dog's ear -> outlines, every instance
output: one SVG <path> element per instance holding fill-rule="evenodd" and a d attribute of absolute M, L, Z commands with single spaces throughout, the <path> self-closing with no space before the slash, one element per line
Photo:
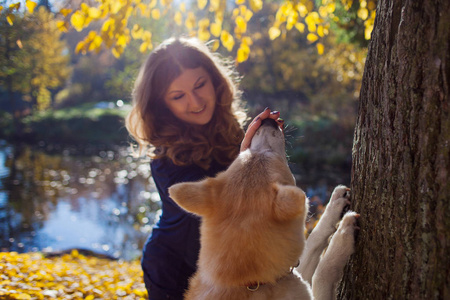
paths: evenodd
<path fill-rule="evenodd" d="M 305 213 L 306 208 L 305 207 L 306 196 L 304 192 L 299 188 L 295 186 L 285 186 L 278 184 L 273 184 L 277 194 L 274 203 L 274 208 L 273 210 L 275 219 L 281 221 L 287 221 Z"/>
<path fill-rule="evenodd" d="M 208 178 L 198 182 L 191 182 L 179 183 L 174 185 L 169 188 L 169 194 L 172 199 L 181 207 L 187 211 L 199 215 L 204 215 L 208 213 L 212 207 L 212 203 L 214 192 L 214 178 Z"/>

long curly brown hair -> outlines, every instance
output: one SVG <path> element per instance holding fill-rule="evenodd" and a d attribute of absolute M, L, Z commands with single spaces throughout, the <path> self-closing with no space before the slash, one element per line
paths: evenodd
<path fill-rule="evenodd" d="M 243 125 L 247 118 L 240 99 L 241 94 L 237 87 L 238 78 L 231 64 L 210 51 L 208 47 L 196 39 L 192 38 L 172 38 L 162 43 L 151 53 L 142 67 L 136 80 L 133 95 L 133 107 L 126 119 L 126 128 L 137 143 L 140 155 L 145 152 L 152 158 L 168 157 L 177 165 L 181 166 L 195 164 L 205 169 L 209 168 L 212 159 L 224 165 L 229 165 L 239 152 L 239 146 L 244 136 Z M 215 90 L 217 102 L 213 117 L 209 123 L 201 126 L 189 124 L 176 118 L 166 105 L 164 101 L 164 96 L 173 80 L 180 76 L 185 69 L 194 69 L 202 66 L 209 74 Z"/>

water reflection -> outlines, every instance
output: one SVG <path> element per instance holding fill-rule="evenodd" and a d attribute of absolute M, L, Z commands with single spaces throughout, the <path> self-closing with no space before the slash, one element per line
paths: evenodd
<path fill-rule="evenodd" d="M 0 251 L 11 251 L 24 252 L 48 250 L 52 251 L 65 250 L 69 248 L 83 248 L 125 259 L 132 259 L 139 256 L 144 243 L 160 212 L 160 200 L 150 176 L 149 163 L 132 159 L 124 147 L 115 151 L 97 151 L 93 148 L 62 148 L 42 145 L 35 147 L 20 145 L 12 146 L 0 140 Z M 350 170 L 335 170 L 330 168 L 323 170 L 303 170 L 294 164 L 290 167 L 296 175 L 297 182 L 306 192 L 311 204 L 308 231 L 312 228 L 316 216 L 320 214 L 334 186 L 340 183 L 349 184 Z M 84 155 L 78 155 L 82 150 Z"/>
<path fill-rule="evenodd" d="M 0 250 L 24 252 L 47 250 L 62 250 L 74 247 L 88 249 L 127 259 L 131 259 L 138 256 L 157 216 L 160 208 L 159 199 L 151 180 L 149 164 L 132 159 L 123 148 L 113 151 L 99 151 L 97 155 L 75 156 L 76 149 L 62 149 L 49 154 L 40 147 L 14 146 L 1 142 L 0 147 Z"/>

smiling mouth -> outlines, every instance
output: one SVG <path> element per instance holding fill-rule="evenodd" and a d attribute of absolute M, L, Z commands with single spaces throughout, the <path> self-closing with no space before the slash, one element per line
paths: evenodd
<path fill-rule="evenodd" d="M 192 111 L 192 113 L 196 114 L 200 113 L 204 111 L 206 107 L 206 103 L 202 108 L 196 111 Z"/>

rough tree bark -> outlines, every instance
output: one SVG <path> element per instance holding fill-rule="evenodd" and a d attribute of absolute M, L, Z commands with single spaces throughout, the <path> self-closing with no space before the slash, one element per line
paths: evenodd
<path fill-rule="evenodd" d="M 376 19 L 368 54 L 360 97 L 360 104 L 354 139 L 352 175 L 352 187 L 353 209 L 361 214 L 360 230 L 355 252 L 346 268 L 344 277 L 338 289 L 339 299 L 450 299 L 450 118 L 449 114 L 450 64 L 450 0 L 379 0 Z"/>

